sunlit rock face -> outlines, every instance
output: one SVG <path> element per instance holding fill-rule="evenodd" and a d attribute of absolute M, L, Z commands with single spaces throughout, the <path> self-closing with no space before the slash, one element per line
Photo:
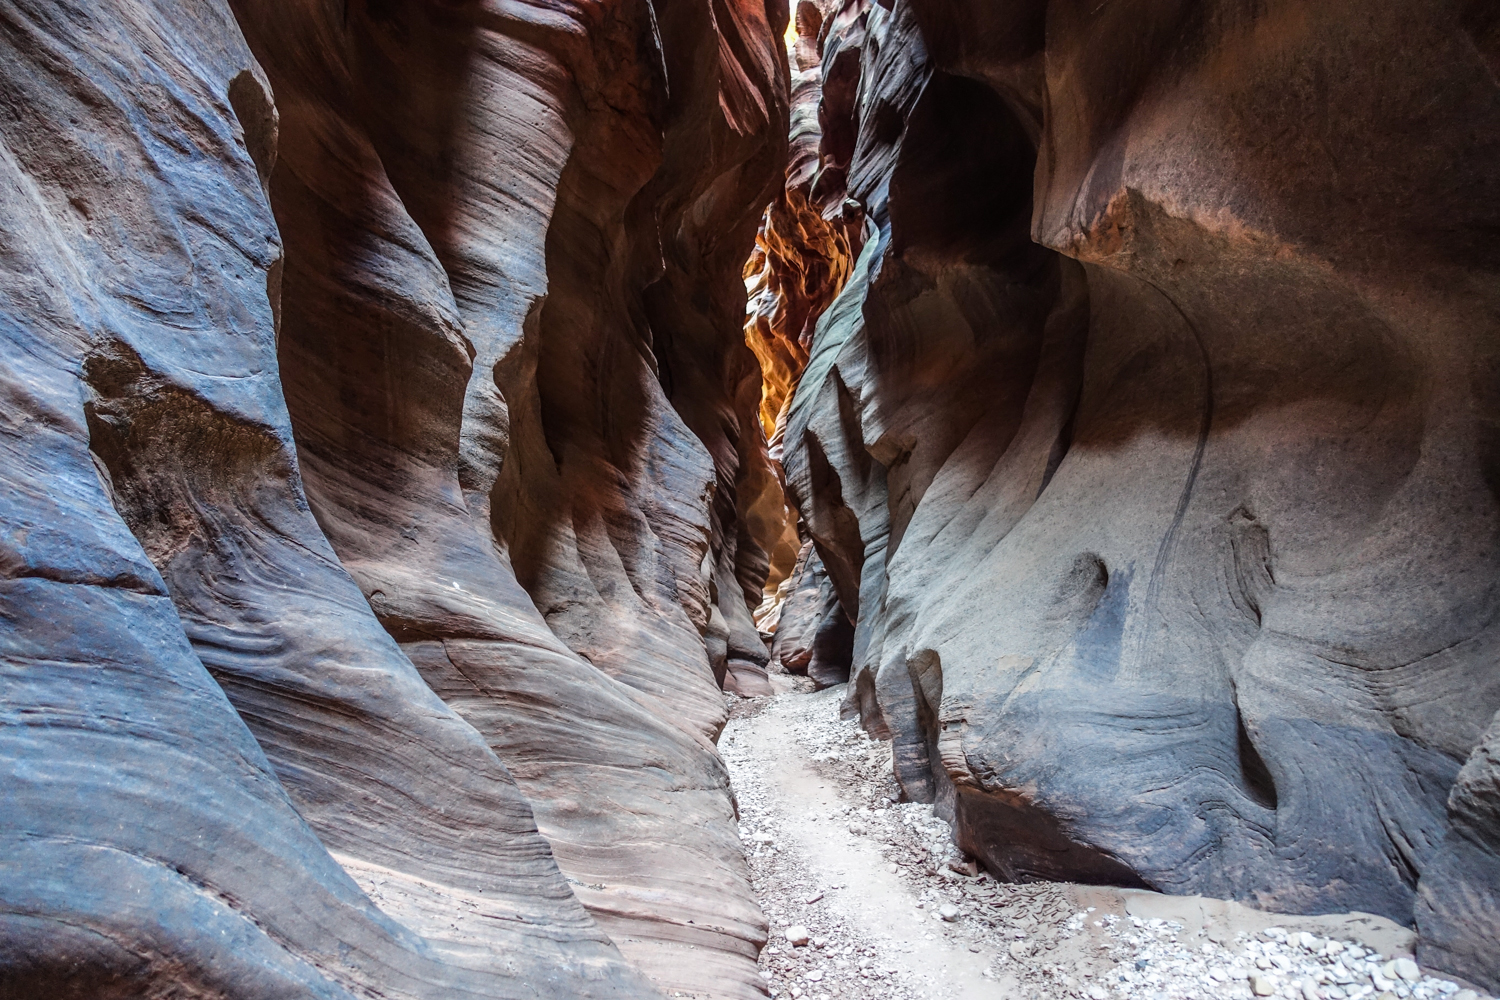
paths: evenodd
<path fill-rule="evenodd" d="M 757 424 L 759 369 L 742 340 L 743 268 L 763 208 L 781 186 L 788 129 L 788 71 L 779 36 L 787 13 L 756 3 L 427 4 L 402 0 L 70 4 L 25 0 L 5 6 L 0 206 L 0 383 L 8 403 L 0 437 L 0 666 L 4 672 L 6 807 L 0 811 L 0 992 L 16 996 L 453 997 L 657 997 L 659 989 L 746 999 L 763 995 L 754 960 L 766 928 L 748 887 L 728 782 L 712 743 L 726 716 L 715 670 L 768 656 L 750 620 L 768 557 L 746 514 L 776 481 Z"/>
<path fill-rule="evenodd" d="M 774 441 L 793 389 L 806 363 L 816 320 L 843 286 L 853 263 L 851 235 L 856 245 L 863 228 L 846 220 L 841 178 L 832 183 L 820 155 L 823 139 L 819 110 L 823 103 L 823 67 L 817 41 L 825 26 L 822 11 L 810 0 L 800 0 L 790 32 L 790 58 L 793 63 L 790 148 L 785 185 L 763 216 L 752 256 L 744 267 L 749 299 L 744 337 L 759 361 L 763 376 L 760 416 L 766 439 Z"/>
<path fill-rule="evenodd" d="M 858 57 L 843 148 L 825 96 L 824 163 L 838 164 L 869 228 L 845 289 L 821 316 L 788 413 L 782 457 L 789 489 L 841 605 L 855 621 L 850 702 L 873 732 L 892 735 L 904 789 L 954 815 L 962 844 L 1002 875 L 1093 880 L 1236 898 L 1283 911 L 1367 910 L 1416 925 L 1425 962 L 1495 987 L 1500 790 L 1492 719 L 1500 708 L 1499 295 L 1494 188 L 1500 177 L 1496 21 L 1487 4 L 1231 3 L 913 0 L 850 2 L 826 20 L 822 62 Z"/>
<path fill-rule="evenodd" d="M 819 41 L 828 28 L 823 7 L 811 0 L 799 0 L 786 35 L 792 72 L 790 149 L 784 185 L 764 213 L 751 257 L 743 269 L 749 299 L 743 334 L 759 365 L 761 376 L 759 419 L 773 463 L 778 463 L 792 392 L 806 365 L 816 321 L 846 282 L 864 229 L 857 204 L 844 198 L 843 175 L 828 165 L 822 123 L 826 104 L 823 61 Z M 805 541 L 798 536 L 796 514 L 786 504 L 784 484 L 778 479 L 746 526 L 756 538 L 767 540 L 767 565 L 762 577 L 764 601 L 754 617 L 764 633 L 776 633 Z"/>

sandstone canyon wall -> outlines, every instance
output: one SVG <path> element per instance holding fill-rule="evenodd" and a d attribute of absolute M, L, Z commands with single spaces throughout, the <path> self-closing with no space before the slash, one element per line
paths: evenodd
<path fill-rule="evenodd" d="M 650 997 L 664 989 L 743 999 L 764 993 L 754 963 L 766 926 L 747 884 L 732 795 L 712 742 L 726 717 L 716 673 L 767 660 L 744 595 L 760 589 L 767 555 L 741 527 L 773 477 L 756 424 L 759 372 L 743 341 L 743 266 L 762 209 L 779 187 L 789 121 L 780 10 L 744 0 L 559 4 L 312 0 L 204 2 L 18 0 L 0 5 L 0 166 L 4 420 L 0 544 L 5 783 L 0 822 L 0 992 L 7 996 Z"/>
<path fill-rule="evenodd" d="M 813 545 L 781 616 L 802 638 L 775 641 L 793 667 L 812 663 L 814 621 L 855 623 L 842 663 L 827 662 L 824 682 L 852 669 L 847 708 L 894 745 L 902 787 L 953 816 L 961 845 L 1003 876 L 1078 879 L 1242 899 L 1276 911 L 1374 911 L 1418 928 L 1422 961 L 1493 987 L 1500 985 L 1500 769 L 1500 503 L 1500 290 L 1495 189 L 1500 180 L 1500 23 L 1489 3 L 1290 2 L 852 0 L 822 13 L 817 39 L 826 87 L 834 64 L 858 71 L 821 99 L 822 185 L 840 187 L 864 222 L 863 249 L 840 295 L 820 318 L 781 430 L 785 482 Z"/>
<path fill-rule="evenodd" d="M 1265 0 L 802 0 L 586 0 L 0 0 L 0 713 L 0 997 L 757 997 L 765 922 L 750 893 L 718 737 L 726 691 L 767 692 L 767 660 L 849 688 L 847 708 L 894 745 L 901 787 L 952 817 L 961 845 L 1002 877 L 1096 881 L 1242 899 L 1276 911 L 1370 910 L 1416 927 L 1424 963 L 1500 989 L 1500 198 L 1500 19 L 1489 4 Z"/>

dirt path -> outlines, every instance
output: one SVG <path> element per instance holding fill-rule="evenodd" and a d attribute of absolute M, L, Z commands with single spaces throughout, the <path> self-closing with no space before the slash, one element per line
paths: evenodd
<path fill-rule="evenodd" d="M 1278 996 L 1296 1000 L 1355 1000 L 1361 998 L 1477 1000 L 1458 984 L 1421 975 L 1410 961 L 1412 934 L 1384 918 L 1358 914 L 1305 918 L 1263 913 L 1225 901 L 1049 883 L 1010 885 L 971 872 L 951 844 L 950 830 L 926 805 L 896 804 L 888 744 L 868 739 L 855 723 L 838 719 L 841 688 L 812 694 L 801 690 L 736 704 L 719 746 L 734 782 L 753 882 L 771 924 L 771 939 L 760 960 L 770 994 L 782 1000 L 999 1000 L 1042 998 L 1185 1000 Z"/>

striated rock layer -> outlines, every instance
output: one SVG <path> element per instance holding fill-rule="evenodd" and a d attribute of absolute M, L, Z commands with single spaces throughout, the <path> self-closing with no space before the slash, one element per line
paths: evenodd
<path fill-rule="evenodd" d="M 763 995 L 754 962 L 766 925 L 749 892 L 727 777 L 711 742 L 726 718 L 715 670 L 768 656 L 750 620 L 767 558 L 747 514 L 774 480 L 756 424 L 758 367 L 738 337 L 745 304 L 740 268 L 784 165 L 788 75 L 775 12 L 758 3 L 427 4 L 410 0 L 72 4 L 17 0 L 0 5 L 0 187 L 3 428 L 0 432 L 0 656 L 6 806 L 0 816 L 0 993 L 7 996 L 650 997 L 661 987 L 721 998 Z"/>
<path fill-rule="evenodd" d="M 0 0 L 0 658 L 4 808 L 0 810 L 0 995 L 80 997 L 757 997 L 765 922 L 750 895 L 727 776 L 714 748 L 727 691 L 766 692 L 769 655 L 827 685 L 852 675 L 849 708 L 894 742 L 902 787 L 953 816 L 963 846 L 1003 876 L 1079 879 L 1229 897 L 1287 911 L 1366 909 L 1415 925 L 1424 963 L 1500 989 L 1500 917 L 1500 262 L 1500 21 L 1486 2 L 1067 0 L 698 1 L 402 0 Z"/>
<path fill-rule="evenodd" d="M 858 61 L 854 93 L 824 94 L 822 167 L 869 219 L 862 254 L 842 292 L 821 317 L 786 419 L 785 478 L 838 603 L 853 620 L 851 704 L 871 731 L 894 738 L 902 786 L 954 816 L 962 845 L 1005 876 L 1081 879 L 1240 899 L 1279 911 L 1371 910 L 1417 926 L 1422 961 L 1496 988 L 1500 884 L 1495 716 L 1500 706 L 1500 465 L 1500 259 L 1494 241 L 1500 137 L 1496 20 L 1488 4 L 1091 2 L 1059 0 L 997 5 L 955 0 L 849 1 L 825 22 L 821 63 Z M 810 577 L 781 615 L 806 624 L 827 602 Z"/>

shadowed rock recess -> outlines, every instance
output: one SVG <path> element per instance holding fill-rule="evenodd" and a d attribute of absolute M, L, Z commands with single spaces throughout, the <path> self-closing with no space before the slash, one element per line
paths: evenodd
<path fill-rule="evenodd" d="M 1063 879 L 1226 897 L 1281 912 L 1373 911 L 1416 928 L 1422 963 L 1500 991 L 1500 17 L 1490 0 L 801 0 L 138 0 L 0 0 L 0 998 L 286 998 L 759 998 L 766 922 L 751 892 L 730 781 L 716 749 L 728 692 L 769 693 L 768 664 L 848 686 L 844 710 L 892 745 L 901 789 L 952 819 L 960 847 L 1003 879 Z"/>

